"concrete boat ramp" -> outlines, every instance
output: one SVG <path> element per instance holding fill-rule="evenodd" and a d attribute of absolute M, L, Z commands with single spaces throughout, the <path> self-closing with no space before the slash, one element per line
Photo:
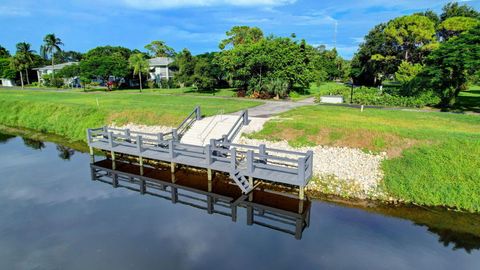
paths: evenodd
<path fill-rule="evenodd" d="M 268 148 L 264 145 L 256 146 L 235 143 L 235 139 L 241 134 L 241 130 L 249 125 L 250 121 L 247 109 L 238 115 L 219 115 L 208 118 L 202 118 L 200 107 L 196 107 L 188 117 L 175 129 L 167 133 L 147 133 L 132 131 L 128 129 L 121 129 L 105 127 L 87 129 L 87 139 L 91 154 L 93 158 L 93 148 L 109 152 L 113 163 L 115 165 L 116 154 L 120 154 L 138 157 L 138 164 L 141 169 L 140 173 L 143 174 L 143 159 L 147 159 L 170 163 L 172 174 L 178 164 L 206 169 L 208 174 L 207 181 L 213 181 L 213 171 L 227 173 L 244 194 L 251 193 L 262 181 L 299 187 L 299 198 L 304 200 L 304 188 L 312 177 L 313 161 L 313 151 L 299 152 Z"/>

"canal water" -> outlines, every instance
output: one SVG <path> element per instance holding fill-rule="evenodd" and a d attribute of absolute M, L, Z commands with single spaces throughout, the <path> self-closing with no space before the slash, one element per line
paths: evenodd
<path fill-rule="evenodd" d="M 238 205 L 234 219 L 231 211 L 232 205 L 222 201 L 226 197 L 235 195 L 231 188 L 215 186 L 212 192 L 194 180 L 199 176 L 179 173 L 174 181 L 161 173 L 157 175 L 159 182 L 142 180 L 133 176 L 128 166 L 117 165 L 118 173 L 112 171 L 111 162 L 99 160 L 97 169 L 92 169 L 89 155 L 60 145 L 0 133 L 0 269 L 480 269 L 480 220 L 478 216 L 416 207 L 398 207 L 372 206 L 364 208 L 341 205 L 314 199 L 297 207 L 297 200 L 274 193 L 256 194 L 252 202 L 248 200 Z M 186 183 L 189 188 L 167 186 L 173 183 Z M 138 183 L 146 185 L 144 189 L 138 188 Z"/>

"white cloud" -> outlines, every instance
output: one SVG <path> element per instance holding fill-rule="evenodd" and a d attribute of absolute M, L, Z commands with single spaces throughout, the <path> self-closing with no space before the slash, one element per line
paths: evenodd
<path fill-rule="evenodd" d="M 16 7 L 4 6 L 0 6 L 0 16 L 10 16 L 14 17 L 25 16 L 29 16 L 30 14 L 31 13 L 27 10 L 20 8 Z"/>
<path fill-rule="evenodd" d="M 283 5 L 292 4 L 296 2 L 296 0 L 237 0 L 233 1 L 225 0 L 123 0 L 123 3 L 129 6 L 134 8 L 147 10 L 162 9 L 167 9 L 189 7 L 204 7 L 224 5 L 243 6 L 278 6 Z"/>

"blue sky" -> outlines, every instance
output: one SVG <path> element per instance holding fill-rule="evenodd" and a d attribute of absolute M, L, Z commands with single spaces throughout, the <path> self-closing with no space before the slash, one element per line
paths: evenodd
<path fill-rule="evenodd" d="M 177 50 L 189 48 L 194 54 L 218 50 L 218 43 L 232 26 L 241 25 L 258 26 L 267 34 L 287 36 L 295 32 L 298 39 L 305 38 L 309 44 L 324 44 L 330 47 L 334 46 L 334 25 L 338 23 L 337 48 L 343 57 L 351 58 L 365 34 L 375 25 L 400 15 L 428 9 L 440 11 L 442 6 L 449 1 L 437 0 L 259 0 L 239 0 L 233 1 L 219 0 L 0 0 L 0 44 L 13 52 L 16 43 L 22 41 L 30 42 L 37 51 L 45 34 L 54 33 L 65 42 L 64 49 L 84 52 L 91 48 L 101 45 L 119 45 L 143 50 L 144 45 L 153 40 L 163 40 Z M 468 4 L 480 10 L 480 0 L 463 0 Z"/>

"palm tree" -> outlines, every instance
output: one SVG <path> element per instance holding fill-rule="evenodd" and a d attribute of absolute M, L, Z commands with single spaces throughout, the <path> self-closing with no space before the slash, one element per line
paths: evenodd
<path fill-rule="evenodd" d="M 16 48 L 17 50 L 16 52 L 23 60 L 26 76 L 27 84 L 30 84 L 29 79 L 28 73 L 28 69 L 33 63 L 33 59 L 35 51 L 31 49 L 31 45 L 25 42 L 21 42 L 16 44 Z"/>
<path fill-rule="evenodd" d="M 54 73 L 55 75 L 54 67 L 55 69 L 54 62 L 54 53 L 60 51 L 62 51 L 61 50 L 60 46 L 64 45 L 60 38 L 58 38 L 53 34 L 47 34 L 44 38 L 44 45 L 41 47 L 43 51 L 42 54 L 49 54 L 51 55 L 52 67 L 52 80 L 54 81 L 55 78 Z"/>
<path fill-rule="evenodd" d="M 138 74 L 139 78 L 140 86 L 140 92 L 142 92 L 142 73 L 146 73 L 148 72 L 149 64 L 142 53 L 137 53 L 132 55 L 131 55 L 129 59 L 129 67 L 133 69 L 133 74 L 136 75 Z"/>
<path fill-rule="evenodd" d="M 21 86 L 23 90 L 24 87 L 23 74 L 23 70 L 24 70 L 26 66 L 24 57 L 18 54 L 17 54 L 10 58 L 10 65 L 13 70 L 20 72 Z"/>

